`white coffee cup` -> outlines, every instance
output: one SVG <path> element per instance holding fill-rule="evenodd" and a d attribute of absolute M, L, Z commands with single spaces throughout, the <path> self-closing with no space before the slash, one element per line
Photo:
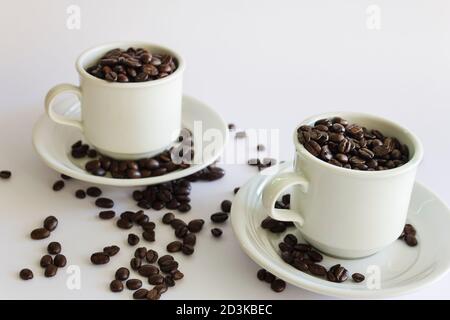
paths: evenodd
<path fill-rule="evenodd" d="M 48 93 L 45 100 L 45 105 L 48 116 L 54 121 L 60 124 L 76 127 L 83 132 L 85 141 L 103 154 L 119 159 L 135 159 L 152 156 L 162 151 L 173 143 L 181 129 L 182 99 L 182 82 L 185 65 L 183 58 L 175 52 L 162 46 L 141 42 L 117 42 L 98 46 L 88 50 L 81 54 L 77 60 L 76 65 L 80 80 L 80 85 L 60 84 L 52 88 Z M 152 54 L 171 54 L 176 60 L 177 69 L 167 77 L 153 81 L 125 83 L 111 82 L 92 76 L 85 70 L 93 65 L 108 51 L 115 48 L 126 49 L 130 47 L 149 49 Z M 76 95 L 80 101 L 81 109 L 81 121 L 70 119 L 54 111 L 52 102 L 56 96 L 63 93 L 71 93 Z"/>
<path fill-rule="evenodd" d="M 386 136 L 395 137 L 409 148 L 410 160 L 401 167 L 382 171 L 361 171 L 342 168 L 327 163 L 311 155 L 298 140 L 296 129 L 293 137 L 296 150 L 293 172 L 278 173 L 264 189 L 262 198 L 264 207 L 272 218 L 283 221 L 293 221 L 305 240 L 318 249 L 330 255 L 343 258 L 359 258 L 373 254 L 394 242 L 402 232 L 406 219 L 411 195 L 414 184 L 417 168 L 423 157 L 422 144 L 413 133 L 392 121 L 366 114 L 344 112 L 318 115 L 305 120 L 301 125 L 313 125 L 318 119 L 340 117 L 356 124 L 372 129 L 378 129 Z M 290 209 L 274 209 L 275 202 L 288 188 L 292 188 Z"/>

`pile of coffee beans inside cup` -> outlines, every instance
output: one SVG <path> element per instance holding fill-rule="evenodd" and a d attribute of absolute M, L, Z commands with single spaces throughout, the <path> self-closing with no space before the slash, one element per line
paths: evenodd
<path fill-rule="evenodd" d="M 98 78 L 111 82 L 118 82 L 122 83 L 135 82 L 142 82 L 155 80 L 167 77 L 177 69 L 177 62 L 175 58 L 167 54 L 163 54 L 153 53 L 146 49 L 142 48 L 135 48 L 131 47 L 126 50 L 118 48 L 109 51 L 94 65 L 85 69 L 88 73 Z"/>
<path fill-rule="evenodd" d="M 297 132 L 298 140 L 312 155 L 324 161 L 336 166 L 355 170 L 374 171 L 390 169 L 402 166 L 409 161 L 409 151 L 407 146 L 394 137 L 387 137 L 378 130 L 374 129 L 370 130 L 362 126 L 355 124 L 350 124 L 347 120 L 337 117 L 330 119 L 322 119 L 315 122 L 313 126 L 307 125 L 303 125 L 299 127 Z"/>

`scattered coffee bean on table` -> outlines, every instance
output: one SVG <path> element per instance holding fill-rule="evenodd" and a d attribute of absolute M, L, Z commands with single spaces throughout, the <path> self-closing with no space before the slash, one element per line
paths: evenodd
<path fill-rule="evenodd" d="M 116 279 L 116 280 L 111 281 L 110 286 L 110 290 L 113 292 L 119 292 L 123 291 L 124 287 L 122 282 L 121 281 Z"/>
<path fill-rule="evenodd" d="M 22 280 L 29 280 L 33 278 L 33 274 L 32 270 L 25 268 L 20 271 L 19 275 Z"/>
<path fill-rule="evenodd" d="M 145 297 L 149 300 L 159 300 L 161 295 L 160 290 L 159 292 L 156 288 L 152 288 L 154 289 L 149 290 L 147 296 Z"/>
<path fill-rule="evenodd" d="M 183 244 L 181 241 L 174 241 L 170 243 L 169 243 L 166 248 L 168 252 L 173 253 L 181 251 Z"/>
<path fill-rule="evenodd" d="M 141 258 L 135 257 L 131 259 L 130 264 L 131 269 L 136 270 L 138 270 L 142 264 L 142 262 Z"/>
<path fill-rule="evenodd" d="M 229 200 L 224 200 L 223 202 L 222 200 L 221 206 L 221 210 L 226 213 L 230 213 L 231 209 L 232 202 Z"/>
<path fill-rule="evenodd" d="M 173 213 L 169 212 L 165 214 L 164 215 L 162 219 L 162 222 L 165 224 L 170 224 L 173 219 L 175 219 L 175 217 Z"/>
<path fill-rule="evenodd" d="M 84 190 L 78 189 L 80 190 L 76 190 L 75 194 L 76 198 L 81 199 L 82 199 L 86 198 L 86 194 Z"/>
<path fill-rule="evenodd" d="M 155 263 L 158 259 L 158 253 L 154 250 L 151 249 L 147 251 L 145 257 L 148 263 Z"/>
<path fill-rule="evenodd" d="M 66 266 L 67 262 L 67 261 L 66 257 L 62 254 L 57 254 L 54 259 L 54 266 L 55 264 L 58 268 L 62 268 Z"/>
<path fill-rule="evenodd" d="M 103 248 L 103 253 L 107 254 L 110 257 L 115 256 L 120 250 L 120 248 L 119 247 L 115 245 L 111 245 Z"/>
<path fill-rule="evenodd" d="M 99 213 L 99 217 L 104 220 L 108 220 L 114 218 L 115 216 L 115 211 L 109 210 L 105 210 L 107 211 L 102 211 Z"/>
<path fill-rule="evenodd" d="M 240 187 L 236 187 L 235 189 L 234 187 L 233 193 L 236 194 L 237 194 L 240 189 Z"/>
<path fill-rule="evenodd" d="M 45 218 L 43 225 L 45 229 L 46 229 L 51 232 L 52 231 L 54 231 L 58 225 L 58 219 L 54 216 L 47 216 L 49 217 Z"/>
<path fill-rule="evenodd" d="M 187 227 L 189 231 L 195 233 L 200 232 L 203 227 L 203 226 L 205 222 L 203 219 L 196 219 L 191 221 L 190 221 L 187 226 Z"/>
<path fill-rule="evenodd" d="M 227 219 L 228 221 L 229 214 L 224 212 L 218 212 L 213 214 L 212 214 L 210 218 L 215 223 L 224 223 Z"/>
<path fill-rule="evenodd" d="M 96 187 L 89 187 L 88 189 L 87 187 L 86 193 L 88 196 L 93 197 L 98 197 L 102 195 L 102 192 L 100 188 Z"/>
<path fill-rule="evenodd" d="M 99 198 L 95 201 L 95 205 L 98 207 L 102 208 L 109 209 L 114 207 L 114 201 L 108 198 Z"/>
<path fill-rule="evenodd" d="M 32 231 L 30 235 L 33 240 L 41 240 L 46 238 L 49 237 L 50 233 L 50 231 L 45 228 L 37 228 Z"/>
<path fill-rule="evenodd" d="M 130 233 L 128 236 L 127 240 L 129 245 L 134 246 L 138 244 L 140 240 L 140 238 L 135 234 Z"/>
<path fill-rule="evenodd" d="M 155 241 L 155 232 L 154 230 L 150 230 L 148 231 L 144 231 L 142 234 L 142 236 L 146 241 L 153 242 Z"/>
<path fill-rule="evenodd" d="M 1 172 L 0 170 L 0 178 L 3 179 L 10 179 L 11 175 L 12 175 L 11 171 L 6 170 L 2 170 Z"/>
<path fill-rule="evenodd" d="M 183 244 L 186 245 L 195 246 L 196 242 L 196 235 L 193 233 L 188 233 L 188 234 L 184 236 L 183 240 Z"/>
<path fill-rule="evenodd" d="M 58 242 L 50 242 L 47 247 L 47 250 L 49 254 L 54 255 L 59 254 L 61 251 L 61 244 Z"/>
<path fill-rule="evenodd" d="M 52 277 L 56 275 L 58 268 L 57 266 L 53 264 L 49 264 L 45 269 L 44 274 L 45 277 Z"/>
<path fill-rule="evenodd" d="M 136 290 L 142 287 L 142 281 L 138 279 L 130 279 L 126 281 L 126 287 L 130 290 Z"/>
<path fill-rule="evenodd" d="M 407 146 L 394 137 L 387 137 L 378 130 L 374 129 L 370 130 L 357 124 L 350 124 L 347 120 L 337 117 L 330 119 L 322 119 L 315 122 L 313 126 L 307 125 L 303 125 L 298 128 L 297 133 L 298 140 L 310 154 L 330 164 L 340 167 L 348 169 L 368 171 L 377 171 L 391 169 L 402 166 L 409 161 L 409 151 Z"/>
<path fill-rule="evenodd" d="M 217 238 L 222 236 L 223 232 L 220 228 L 215 228 L 211 229 L 211 232 L 213 236 Z"/>
<path fill-rule="evenodd" d="M 143 288 L 139 289 L 133 293 L 133 298 L 138 300 L 141 299 L 146 299 L 148 292 L 148 290 L 146 289 Z"/>
<path fill-rule="evenodd" d="M 279 293 L 285 290 L 286 286 L 286 282 L 280 279 L 275 279 L 271 284 L 271 289 L 276 292 Z"/>
<path fill-rule="evenodd" d="M 108 263 L 110 260 L 110 256 L 103 252 L 97 252 L 93 254 L 92 254 L 90 259 L 92 263 L 96 265 L 100 265 Z"/>
<path fill-rule="evenodd" d="M 115 279 L 117 280 L 124 281 L 128 279 L 130 274 L 130 272 L 127 268 L 123 267 L 121 267 L 116 271 L 115 275 Z"/>
<path fill-rule="evenodd" d="M 358 283 L 359 283 L 365 280 L 365 276 L 360 273 L 353 273 L 352 276 L 353 281 L 357 282 Z"/>
<path fill-rule="evenodd" d="M 52 189 L 54 190 L 52 191 L 59 191 L 64 188 L 65 184 L 63 180 L 60 180 L 56 181 L 53 185 Z"/>
<path fill-rule="evenodd" d="M 42 257 L 40 261 L 40 266 L 44 268 L 51 264 L 53 264 L 53 258 L 49 255 L 46 255 L 42 256 Z"/>

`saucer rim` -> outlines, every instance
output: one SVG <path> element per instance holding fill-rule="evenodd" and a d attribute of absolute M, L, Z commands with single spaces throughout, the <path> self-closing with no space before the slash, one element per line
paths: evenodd
<path fill-rule="evenodd" d="M 258 183 L 260 188 L 266 184 L 271 175 L 264 176 L 264 170 L 272 170 L 275 172 L 285 171 L 292 167 L 293 162 L 286 162 L 261 171 L 259 174 L 252 178 L 240 188 L 234 199 L 231 211 L 231 221 L 233 232 L 238 240 L 241 249 L 259 266 L 267 270 L 278 277 L 295 286 L 322 295 L 341 298 L 362 299 L 376 299 L 393 297 L 415 292 L 420 289 L 435 283 L 447 275 L 450 270 L 450 258 L 446 258 L 442 257 L 444 263 L 430 275 L 423 279 L 417 282 L 412 282 L 406 285 L 391 288 L 374 290 L 359 290 L 333 287 L 326 281 L 319 284 L 311 282 L 306 278 L 300 277 L 291 281 L 292 278 L 286 268 L 280 268 L 273 263 L 270 258 L 261 253 L 258 247 L 254 246 L 251 240 L 245 232 L 241 233 L 242 224 L 241 222 L 243 218 L 239 219 L 247 214 L 248 208 L 245 201 L 242 199 L 252 185 Z M 416 180 L 414 185 L 428 193 L 445 208 L 448 214 L 450 214 L 450 210 L 443 200 L 440 199 L 437 194 Z M 313 276 L 306 274 L 306 276 L 313 277 Z"/>
<path fill-rule="evenodd" d="M 107 177 L 101 177 L 92 175 L 85 172 L 81 173 L 68 169 L 59 162 L 56 158 L 47 156 L 45 151 L 37 140 L 37 132 L 42 126 L 44 121 L 48 116 L 44 113 L 38 118 L 33 127 L 32 134 L 32 144 L 36 152 L 46 165 L 52 169 L 60 173 L 81 181 L 92 183 L 100 185 L 120 187 L 131 187 L 153 185 L 162 183 L 173 180 L 184 178 L 207 167 L 216 161 L 222 154 L 229 140 L 229 130 L 227 124 L 222 116 L 208 104 L 199 100 L 189 95 L 183 94 L 183 101 L 189 100 L 192 103 L 200 106 L 206 110 L 208 110 L 208 114 L 212 114 L 220 121 L 221 125 L 220 131 L 225 133 L 225 137 L 216 154 L 200 164 L 195 164 L 185 169 L 179 170 L 160 176 L 136 179 L 118 179 Z"/>

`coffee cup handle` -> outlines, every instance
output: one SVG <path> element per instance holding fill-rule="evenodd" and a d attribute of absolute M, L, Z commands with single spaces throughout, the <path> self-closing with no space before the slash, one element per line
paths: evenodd
<path fill-rule="evenodd" d="M 302 192 L 307 192 L 309 183 L 305 177 L 301 173 L 295 172 L 287 172 L 275 176 L 266 186 L 263 191 L 262 198 L 263 205 L 271 218 L 281 221 L 297 222 L 302 227 L 304 223 L 304 219 L 302 213 L 289 209 L 278 209 L 274 208 L 276 202 L 285 190 L 295 185 L 300 185 Z"/>
<path fill-rule="evenodd" d="M 50 118 L 55 122 L 64 125 L 72 126 L 77 128 L 83 131 L 82 122 L 77 120 L 71 119 L 57 113 L 53 109 L 53 101 L 58 94 L 67 93 L 71 93 L 75 95 L 81 102 L 81 92 L 79 87 L 69 84 L 59 84 L 50 89 L 46 96 L 45 100 L 45 104 L 46 112 Z"/>

